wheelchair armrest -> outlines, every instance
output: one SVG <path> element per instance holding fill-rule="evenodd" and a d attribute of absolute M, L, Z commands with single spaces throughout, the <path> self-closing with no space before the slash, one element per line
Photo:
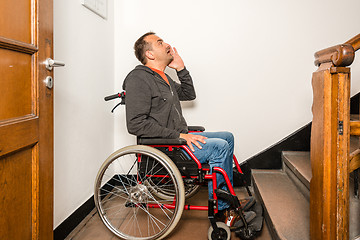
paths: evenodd
<path fill-rule="evenodd" d="M 137 140 L 138 144 L 145 145 L 186 145 L 187 143 L 185 139 L 180 138 L 172 139 L 154 138 L 137 138 Z"/>
<path fill-rule="evenodd" d="M 205 128 L 201 126 L 188 126 L 188 131 L 202 132 L 205 131 Z"/>

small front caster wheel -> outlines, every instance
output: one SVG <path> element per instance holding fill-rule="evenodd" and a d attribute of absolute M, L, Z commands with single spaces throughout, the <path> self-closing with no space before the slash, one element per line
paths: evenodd
<path fill-rule="evenodd" d="M 231 236 L 231 233 L 229 227 L 223 222 L 216 222 L 216 224 L 219 230 L 218 232 L 214 231 L 213 227 L 211 225 L 208 231 L 208 239 L 211 240 L 229 240 Z"/>

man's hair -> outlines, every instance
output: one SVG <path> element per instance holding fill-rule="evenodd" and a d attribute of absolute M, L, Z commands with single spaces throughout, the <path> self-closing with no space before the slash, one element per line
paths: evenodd
<path fill-rule="evenodd" d="M 135 55 L 136 57 L 141 63 L 145 65 L 147 62 L 146 55 L 145 57 L 145 52 L 152 49 L 152 47 L 150 43 L 144 40 L 147 36 L 151 35 L 155 35 L 155 33 L 153 32 L 149 32 L 147 33 L 146 33 L 137 40 L 134 45 Z"/>

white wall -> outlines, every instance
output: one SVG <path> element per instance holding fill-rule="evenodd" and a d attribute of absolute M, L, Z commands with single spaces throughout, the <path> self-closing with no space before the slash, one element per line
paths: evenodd
<path fill-rule="evenodd" d="M 310 1 L 263 0 L 251 1 L 228 0 L 224 1 L 208 0 L 187 0 L 179 1 L 157 0 L 118 0 L 115 4 L 115 88 L 120 92 L 122 82 L 129 71 L 138 64 L 134 56 L 132 47 L 137 38 L 147 31 L 154 31 L 167 42 L 176 47 L 192 75 L 197 92 L 197 99 L 191 104 L 183 105 L 184 115 L 190 125 L 203 125 L 209 131 L 228 130 L 235 134 L 236 144 L 235 150 L 239 161 L 243 161 L 277 142 L 311 121 L 312 90 L 311 85 L 312 72 L 316 70 L 313 54 L 317 51 L 344 42 L 359 33 L 360 16 L 358 12 L 360 5 L 359 0 L 346 0 L 341 2 L 333 0 Z M 117 118 L 115 124 L 115 148 L 134 143 L 134 138 L 128 136 L 124 122 L 123 110 L 117 112 Z M 360 91 L 360 61 L 355 61 L 352 78 L 359 80 L 353 84 L 352 94 Z M 348 6 L 344 12 L 340 6 Z"/>
<path fill-rule="evenodd" d="M 54 0 L 54 50 L 55 59 L 64 61 L 66 64 L 65 68 L 59 68 L 55 70 L 55 165 L 54 175 L 55 179 L 54 192 L 54 229 L 88 199 L 93 195 L 93 185 L 98 169 L 106 157 L 113 151 L 114 119 L 109 112 L 111 108 L 103 100 L 104 96 L 113 92 L 114 86 L 114 33 L 113 0 L 108 0 L 109 8 L 107 20 L 102 19 L 81 5 L 80 0 Z"/>
<path fill-rule="evenodd" d="M 236 153 L 239 160 L 243 161 L 282 139 L 312 120 L 311 107 L 312 99 L 311 76 L 315 70 L 313 54 L 318 50 L 344 42 L 359 33 L 360 15 L 356 12 L 360 7 L 359 0 L 345 0 L 340 2 L 335 0 L 303 1 L 268 0 L 246 1 L 233 0 L 217 1 L 213 0 L 181 1 L 157 0 L 108 0 L 108 19 L 104 20 L 82 6 L 79 0 L 54 0 L 55 58 L 66 62 L 66 67 L 55 71 L 55 228 L 92 195 L 94 178 L 102 162 L 115 149 L 135 143 L 135 138 L 128 134 L 125 125 L 124 107 L 119 107 L 114 116 L 108 111 L 116 104 L 102 101 L 105 95 L 121 91 L 122 80 L 138 63 L 133 53 L 133 43 L 144 33 L 151 30 L 178 49 L 193 77 L 198 96 L 196 100 L 183 106 L 184 114 L 189 124 L 204 125 L 209 131 L 222 130 L 232 131 L 236 138 Z M 360 91 L 360 62 L 357 58 L 352 68 L 353 87 L 352 95 Z M 343 11 L 340 5 L 348 7 Z"/>

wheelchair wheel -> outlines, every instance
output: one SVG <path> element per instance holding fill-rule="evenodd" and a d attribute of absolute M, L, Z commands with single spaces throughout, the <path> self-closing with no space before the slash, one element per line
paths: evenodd
<path fill-rule="evenodd" d="M 166 185 L 168 186 L 164 186 L 161 184 L 162 183 L 149 181 L 149 187 L 154 195 L 162 199 L 173 199 L 174 197 L 174 192 L 172 186 L 171 188 L 171 183 L 167 183 Z M 202 186 L 191 183 L 184 183 L 185 195 L 185 199 L 188 199 L 195 195 L 200 189 L 201 187 Z"/>
<path fill-rule="evenodd" d="M 186 184 L 185 187 L 185 198 L 188 199 L 195 195 L 199 191 L 201 187 L 200 185 L 192 184 Z"/>
<path fill-rule="evenodd" d="M 96 178 L 94 200 L 100 217 L 104 224 L 117 236 L 123 239 L 161 239 L 165 237 L 174 229 L 181 217 L 184 207 L 184 202 L 185 198 L 183 181 L 180 172 L 172 161 L 163 153 L 156 149 L 147 146 L 137 145 L 123 148 L 112 154 L 103 164 L 100 169 Z M 154 195 L 149 186 L 149 182 L 161 184 L 163 186 L 170 189 L 174 194 L 172 199 L 161 199 Z"/>
<path fill-rule="evenodd" d="M 229 240 L 231 237 L 231 232 L 229 227 L 223 222 L 216 222 L 217 228 L 218 226 L 219 232 L 217 233 L 216 234 L 212 226 L 210 224 L 210 227 L 208 231 L 208 240 Z"/>

